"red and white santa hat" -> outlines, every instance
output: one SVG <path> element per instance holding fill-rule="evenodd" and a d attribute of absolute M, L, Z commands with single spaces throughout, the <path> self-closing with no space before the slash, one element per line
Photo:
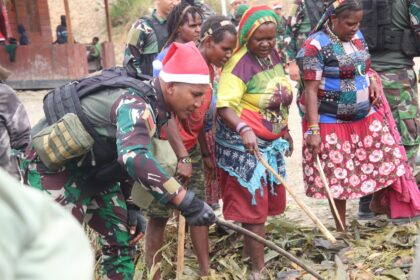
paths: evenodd
<path fill-rule="evenodd" d="M 284 8 L 282 7 L 284 6 L 280 3 L 274 3 L 273 6 L 273 10 L 280 9 Z"/>
<path fill-rule="evenodd" d="M 178 82 L 192 84 L 210 84 L 210 73 L 208 65 L 193 42 L 191 42 L 184 44 L 174 42 L 171 46 L 162 62 L 163 66 L 158 76 L 165 82 Z"/>

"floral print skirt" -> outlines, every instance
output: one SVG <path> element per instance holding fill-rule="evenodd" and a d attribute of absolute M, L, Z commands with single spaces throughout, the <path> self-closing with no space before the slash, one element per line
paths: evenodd
<path fill-rule="evenodd" d="M 396 142 L 382 116 L 376 112 L 361 120 L 349 123 L 320 124 L 320 129 L 322 142 L 321 146 L 320 161 L 334 198 L 343 200 L 358 198 L 372 193 L 389 186 L 400 176 L 404 175 L 405 169 L 403 164 L 405 160 Z M 313 158 L 306 145 L 306 136 L 304 136 L 303 147 L 303 173 L 307 196 L 317 198 L 327 198 L 324 185 L 318 171 L 316 158 Z M 307 130 L 307 123 L 303 121 L 303 132 Z"/>

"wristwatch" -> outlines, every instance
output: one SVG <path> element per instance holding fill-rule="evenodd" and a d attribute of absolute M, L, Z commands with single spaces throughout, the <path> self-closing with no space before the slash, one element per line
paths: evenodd
<path fill-rule="evenodd" d="M 185 157 L 180 157 L 178 160 L 178 162 L 186 164 L 191 164 L 192 162 L 192 160 L 190 156 L 183 156 Z"/>

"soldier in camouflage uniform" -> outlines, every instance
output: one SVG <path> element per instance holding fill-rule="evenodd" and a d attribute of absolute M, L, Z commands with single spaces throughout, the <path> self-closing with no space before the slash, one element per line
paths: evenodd
<path fill-rule="evenodd" d="M 409 163 L 414 173 L 416 155 L 420 141 L 420 131 L 418 99 L 418 93 L 416 73 L 413 69 L 414 63 L 413 56 L 409 56 L 404 53 L 403 48 L 404 43 L 402 37 L 398 38 L 396 43 L 389 41 L 384 41 L 397 36 L 389 36 L 387 32 L 391 32 L 402 33 L 404 30 L 413 32 L 418 43 L 420 39 L 420 17 L 419 0 L 386 0 L 376 7 L 372 7 L 372 2 L 367 0 L 363 0 L 364 10 L 364 14 L 370 18 L 362 21 L 360 28 L 368 44 L 372 62 L 371 67 L 379 74 L 387 100 L 389 104 L 402 139 L 402 144 L 404 145 Z M 370 219 L 374 218 L 374 214 L 370 209 L 370 203 L 373 195 L 369 195 L 361 198 L 360 197 L 358 219 Z M 374 21 L 376 17 L 382 20 Z M 383 36 L 377 36 L 379 32 Z"/>
<path fill-rule="evenodd" d="M 393 69 L 378 72 L 381 78 L 382 83 L 385 95 L 392 111 L 400 133 L 402 137 L 403 145 L 404 145 L 411 168 L 414 170 L 415 166 L 415 161 L 418 150 L 418 146 L 420 142 L 420 129 L 419 116 L 417 80 L 415 71 L 411 68 L 405 69 Z"/>
<path fill-rule="evenodd" d="M 203 95 L 208 88 L 209 78 L 209 68 L 194 44 L 174 44 L 169 51 L 163 63 L 163 71 L 167 75 L 142 85 L 149 90 L 153 90 L 157 100 L 152 102 L 142 93 L 132 88 L 103 90 L 81 99 L 82 109 L 99 134 L 109 140 L 116 142 L 119 163 L 128 174 L 131 180 L 141 183 L 160 203 L 172 205 L 180 210 L 189 224 L 197 226 L 213 224 L 215 216 L 211 208 L 190 191 L 185 191 L 177 180 L 168 174 L 155 159 L 151 151 L 151 138 L 159 135 L 162 127 L 174 112 L 181 119 L 187 118 L 190 113 L 202 103 Z M 29 150 L 23 166 L 28 183 L 32 186 L 45 191 L 74 215 L 80 222 L 84 221 L 99 234 L 102 250 L 102 274 L 105 279 L 120 280 L 131 280 L 134 275 L 134 243 L 144 231 L 140 222 L 134 236 L 129 234 L 130 208 L 127 212 L 127 196 L 119 182 L 92 193 L 91 189 L 99 188 L 89 180 L 89 176 L 94 167 L 88 168 L 79 167 L 80 158 L 67 164 L 58 171 L 49 170 L 40 160 L 34 150 Z M 191 58 L 195 63 L 190 67 L 179 67 L 180 61 L 184 62 Z M 46 126 L 45 120 L 41 120 L 33 130 L 39 130 Z M 173 73 L 175 68 L 182 73 Z M 90 191 L 91 195 L 85 194 Z"/>
<path fill-rule="evenodd" d="M 30 131 L 31 129 L 29 120 L 27 114 L 23 105 L 17 97 L 15 92 L 9 86 L 0 83 L 0 119 L 2 120 L 0 123 L 0 166 L 16 178 L 20 179 L 16 157 L 12 156 L 12 152 L 11 149 L 19 151 L 19 150 L 23 152 L 30 140 Z"/>
<path fill-rule="evenodd" d="M 372 62 L 372 68 L 378 72 L 381 78 L 385 95 L 390 106 L 404 145 L 410 165 L 414 171 L 415 165 L 415 160 L 420 142 L 420 130 L 417 85 L 417 79 L 416 74 L 413 68 L 414 64 L 413 58 L 404 54 L 402 50 L 385 50 L 381 51 L 371 50 Z M 392 5 L 392 29 L 412 29 L 418 37 L 415 39 L 420 40 L 420 1 L 412 0 L 395 0 Z"/>
<path fill-rule="evenodd" d="M 156 56 L 162 49 L 166 42 L 168 36 L 167 31 L 167 24 L 166 20 L 173 7 L 178 4 L 181 0 L 155 0 L 156 8 L 150 17 L 142 17 L 135 22 L 133 24 L 128 34 L 127 38 L 123 64 L 125 68 L 129 69 L 132 74 L 141 74 L 151 76 L 153 68 L 152 63 Z"/>
<path fill-rule="evenodd" d="M 324 2 L 328 0 L 293 0 L 293 3 L 290 5 L 289 12 L 286 17 L 286 28 L 284 37 L 284 41 L 286 50 L 286 63 L 288 67 L 290 78 L 297 82 L 300 78 L 298 65 L 296 63 L 295 59 L 298 52 L 301 48 L 311 30 L 314 28 L 323 13 Z M 308 4 L 311 4 L 311 8 L 309 12 Z"/>
<path fill-rule="evenodd" d="M 285 17 L 282 14 L 282 5 L 280 4 L 275 4 L 274 6 L 273 4 L 273 9 L 279 17 L 279 27 L 277 32 L 276 41 L 276 47 L 277 51 L 281 56 L 283 61 L 283 65 L 284 67 L 286 62 L 286 58 L 285 41 L 284 43 L 286 28 L 287 22 Z"/>

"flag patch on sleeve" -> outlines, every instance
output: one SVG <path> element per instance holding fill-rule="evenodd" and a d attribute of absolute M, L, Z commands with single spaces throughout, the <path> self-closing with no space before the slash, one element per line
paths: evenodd
<path fill-rule="evenodd" d="M 151 137 L 155 134 L 156 130 L 156 126 L 153 117 L 148 108 L 147 107 L 144 111 L 143 116 L 142 114 L 142 119 L 145 121 L 147 129 L 148 129 L 149 137 Z"/>

